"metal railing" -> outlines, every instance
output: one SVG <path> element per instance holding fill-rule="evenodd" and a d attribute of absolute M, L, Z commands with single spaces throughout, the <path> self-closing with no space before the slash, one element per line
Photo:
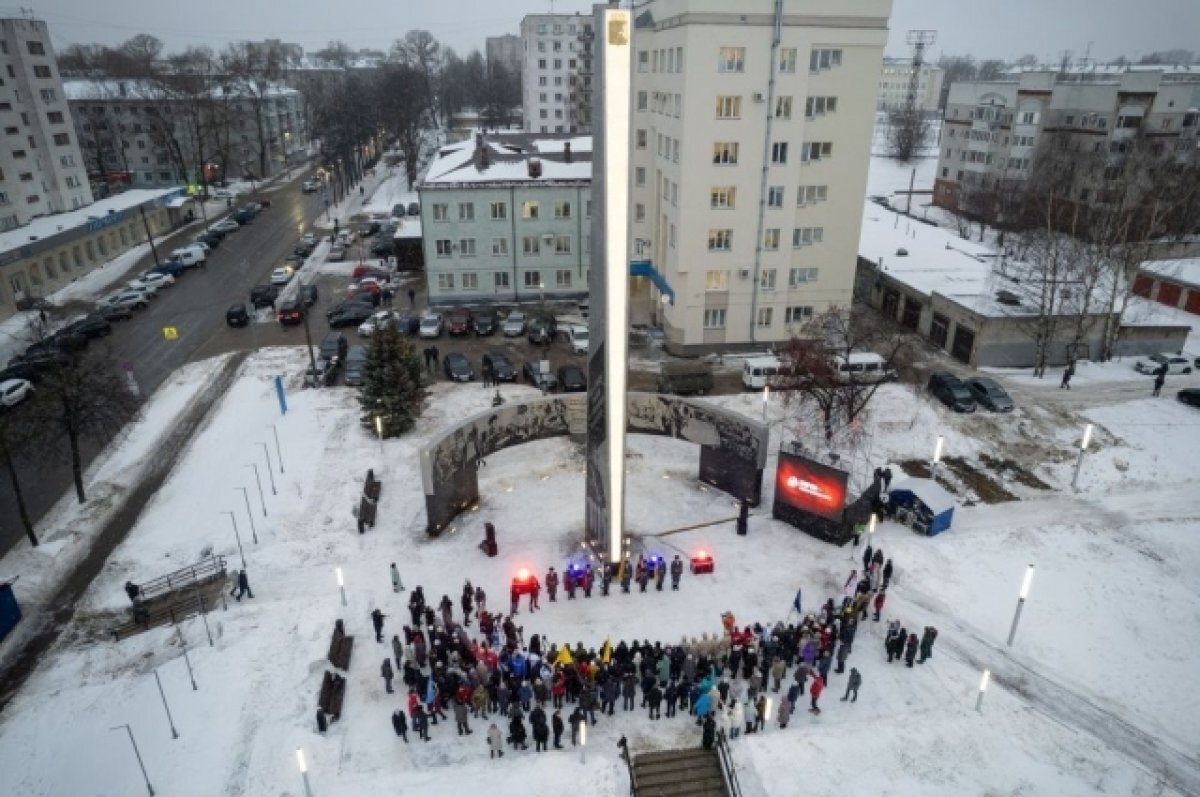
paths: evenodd
<path fill-rule="evenodd" d="M 210 556 L 201 561 L 139 585 L 139 601 L 148 601 L 154 598 L 194 584 L 202 583 L 219 578 L 224 578 L 226 574 L 226 563 L 223 556 Z"/>
<path fill-rule="evenodd" d="M 213 603 L 209 601 L 198 590 L 180 599 L 151 612 L 144 609 L 144 604 L 134 608 L 133 619 L 110 630 L 114 642 L 158 626 L 177 623 L 195 615 L 204 614 L 214 608 Z"/>
<path fill-rule="evenodd" d="M 715 746 L 720 766 L 728 794 L 732 797 L 742 797 L 734 763 L 727 743 L 725 734 L 723 730 L 718 732 Z"/>
<path fill-rule="evenodd" d="M 628 743 L 626 738 L 623 734 L 617 744 L 620 750 L 620 756 L 626 764 L 629 773 L 630 783 L 630 793 L 633 797 L 637 797 L 638 792 L 637 789 L 636 776 L 632 761 L 632 757 L 628 748 Z"/>

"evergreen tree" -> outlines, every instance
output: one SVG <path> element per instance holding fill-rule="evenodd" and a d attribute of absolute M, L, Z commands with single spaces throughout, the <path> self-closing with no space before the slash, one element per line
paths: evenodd
<path fill-rule="evenodd" d="M 426 393 L 422 380 L 422 365 L 418 355 L 408 340 L 400 336 L 394 325 L 385 325 L 372 334 L 359 401 L 363 411 L 361 422 L 371 433 L 376 433 L 376 418 L 382 418 L 382 432 L 385 437 L 396 437 L 412 429 L 421 410 Z"/>

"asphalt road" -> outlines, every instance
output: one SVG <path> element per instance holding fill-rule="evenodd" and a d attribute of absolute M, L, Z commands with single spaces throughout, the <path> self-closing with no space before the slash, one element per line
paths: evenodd
<path fill-rule="evenodd" d="M 143 395 L 149 395 L 183 364 L 227 351 L 303 342 L 303 328 L 282 328 L 276 323 L 254 323 L 243 329 L 229 328 L 225 322 L 225 310 L 234 302 L 247 302 L 251 286 L 267 282 L 271 270 L 280 264 L 323 207 L 317 194 L 301 194 L 300 185 L 307 172 L 297 171 L 295 180 L 264 194 L 272 203 L 252 223 L 225 238 L 220 247 L 211 254 L 206 268 L 189 270 L 172 287 L 162 290 L 146 310 L 136 312 L 131 320 L 114 323 L 112 335 L 91 345 L 109 345 L 117 358 L 133 375 Z M 72 486 L 66 458 L 41 449 L 21 452 L 15 457 L 25 501 L 35 522 Z M 7 473 L 0 473 L 0 556 L 25 535 L 19 521 L 14 494 Z M 191 238 L 201 230 L 197 225 L 185 229 L 158 250 L 162 254 Z M 86 441 L 83 452 L 88 464 L 107 441 Z M 154 265 L 150 254 L 129 273 L 129 278 Z M 323 311 L 314 318 L 314 339 L 324 332 Z M 168 341 L 163 332 L 167 326 L 178 331 L 177 339 Z"/>

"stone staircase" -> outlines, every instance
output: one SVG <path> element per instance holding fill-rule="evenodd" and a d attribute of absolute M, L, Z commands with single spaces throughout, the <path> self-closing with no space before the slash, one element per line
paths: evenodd
<path fill-rule="evenodd" d="M 719 761 L 715 752 L 701 749 L 692 749 L 642 753 L 634 757 L 633 768 L 637 797 L 728 797 Z"/>

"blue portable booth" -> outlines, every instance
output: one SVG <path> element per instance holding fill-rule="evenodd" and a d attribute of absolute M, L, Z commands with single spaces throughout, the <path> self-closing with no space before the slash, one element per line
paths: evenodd
<path fill-rule="evenodd" d="M 0 583 L 0 642 L 4 639 L 20 620 L 22 616 L 20 608 L 16 600 L 12 587 L 15 580 Z"/>
<path fill-rule="evenodd" d="M 947 490 L 933 480 L 905 477 L 893 482 L 887 498 L 888 514 L 900 522 L 927 536 L 934 536 L 950 528 L 955 506 L 955 499 Z"/>

